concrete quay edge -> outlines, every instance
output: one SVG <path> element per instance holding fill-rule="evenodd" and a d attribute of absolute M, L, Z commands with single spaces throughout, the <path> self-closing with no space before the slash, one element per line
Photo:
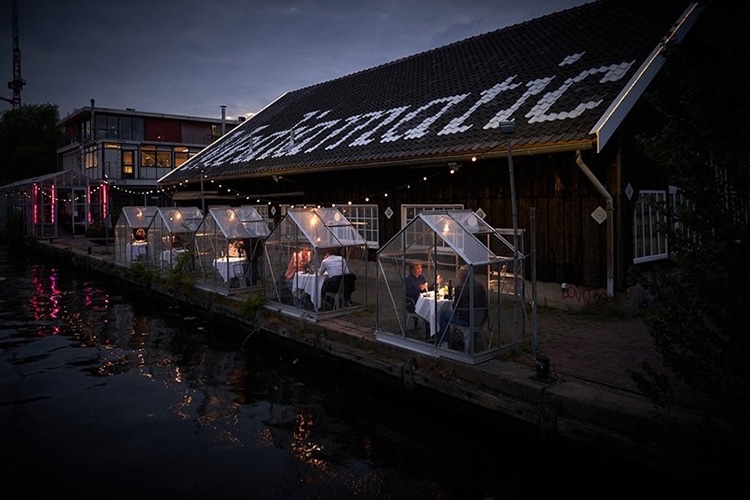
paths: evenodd
<path fill-rule="evenodd" d="M 642 395 L 565 375 L 544 382 L 535 378 L 533 365 L 518 359 L 497 359 L 476 365 L 469 365 L 443 358 L 434 358 L 376 341 L 374 332 L 340 317 L 314 322 L 265 310 L 252 319 L 241 316 L 238 300 L 195 289 L 188 294 L 175 294 L 157 284 L 148 287 L 150 292 L 200 307 L 208 313 L 240 325 L 246 333 L 262 332 L 305 349 L 310 353 L 342 362 L 369 373 L 400 381 L 406 390 L 432 390 L 445 396 L 475 405 L 527 424 L 546 437 L 570 439 L 676 476 L 693 480 L 697 469 L 705 476 L 708 472 L 705 462 L 712 461 L 711 470 L 717 470 L 716 453 L 696 453 L 691 451 L 695 444 L 710 441 L 713 448 L 731 454 L 728 450 L 744 451 L 750 443 L 750 429 L 722 419 L 720 414 L 673 405 L 669 408 L 660 408 Z M 112 258 L 91 253 L 89 249 L 60 243 L 38 241 L 37 251 L 66 260 L 78 268 L 117 278 L 128 286 L 144 287 L 128 277 L 127 268 L 114 264 Z M 732 473 L 722 468 L 719 475 Z"/>

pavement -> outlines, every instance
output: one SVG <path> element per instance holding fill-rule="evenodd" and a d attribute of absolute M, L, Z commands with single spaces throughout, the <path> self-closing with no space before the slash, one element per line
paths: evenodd
<path fill-rule="evenodd" d="M 643 373 L 642 364 L 647 363 L 657 373 L 667 377 L 674 391 L 673 405 L 701 410 L 715 408 L 715 403 L 705 396 L 698 393 L 679 381 L 671 370 L 665 367 L 662 359 L 645 324 L 638 318 L 611 317 L 578 311 L 568 311 L 552 308 L 539 308 L 536 312 L 536 342 L 533 341 L 534 329 L 532 322 L 532 313 L 527 306 L 528 316 L 526 330 L 532 345 L 536 344 L 536 356 L 546 356 L 550 362 L 550 376 L 556 379 L 572 380 L 636 394 L 643 395 L 630 374 L 634 371 Z M 79 252 L 106 259 L 113 258 L 113 246 L 94 244 L 86 237 L 68 237 L 51 240 L 57 246 L 69 247 Z M 532 352 L 520 352 L 509 359 L 523 365 L 528 365 L 530 373 L 534 373 L 536 362 Z M 376 324 L 374 314 L 359 315 L 353 322 L 367 328 Z"/>

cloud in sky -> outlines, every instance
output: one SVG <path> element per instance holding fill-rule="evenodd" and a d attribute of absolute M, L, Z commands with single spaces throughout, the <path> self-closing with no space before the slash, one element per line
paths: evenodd
<path fill-rule="evenodd" d="M 21 92 L 22 104 L 57 104 L 61 117 L 96 100 L 96 106 L 170 114 L 220 117 L 222 104 L 231 118 L 256 112 L 286 92 L 317 84 L 460 40 L 588 2 L 584 0 L 467 0 L 463 2 L 448 0 L 217 0 L 213 2 L 190 0 L 63 0 L 19 0 L 19 44 L 21 52 L 21 76 L 26 82 Z M 11 0 L 3 0 L 0 21 L 0 83 L 13 80 Z M 0 112 L 11 108 L 9 103 L 0 100 Z M 12 97 L 5 84 L 0 87 L 4 97 Z"/>

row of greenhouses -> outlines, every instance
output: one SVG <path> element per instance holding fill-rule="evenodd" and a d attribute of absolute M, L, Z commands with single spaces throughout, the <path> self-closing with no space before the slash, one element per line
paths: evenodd
<path fill-rule="evenodd" d="M 523 332 L 523 279 L 520 272 L 523 255 L 503 234 L 470 210 L 421 212 L 377 251 L 374 273 L 370 268 L 372 259 L 365 239 L 338 208 L 289 209 L 272 228 L 253 206 L 214 206 L 204 215 L 200 209 L 189 207 L 125 207 L 115 226 L 115 261 L 128 267 L 137 262 L 165 272 L 189 273 L 198 287 L 227 295 L 250 290 L 264 294 L 266 308 L 314 322 L 364 309 L 374 300 L 376 313 L 373 330 L 376 340 L 418 352 L 474 364 L 494 357 L 504 348 L 517 342 Z"/>

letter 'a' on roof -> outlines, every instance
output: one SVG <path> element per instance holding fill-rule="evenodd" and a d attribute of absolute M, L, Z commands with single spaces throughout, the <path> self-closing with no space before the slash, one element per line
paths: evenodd
<path fill-rule="evenodd" d="M 151 225 L 154 217 L 157 213 L 157 206 L 124 206 L 114 227 L 115 249 L 114 259 L 116 264 L 128 266 L 135 262 L 146 262 L 148 250 L 147 235 L 148 229 Z"/>
<path fill-rule="evenodd" d="M 507 300 L 517 293 L 513 283 L 515 248 L 498 230 L 492 227 L 471 210 L 422 211 L 379 250 L 377 256 L 376 295 L 376 338 L 381 341 L 435 357 L 445 357 L 473 365 L 496 357 L 501 350 L 519 340 L 524 326 L 519 324 L 513 300 Z M 420 294 L 416 303 L 406 297 L 406 281 L 411 263 L 420 263 L 430 290 Z M 463 325 L 449 327 L 445 336 L 440 327 L 440 315 L 446 306 L 451 325 Z M 464 316 L 461 320 L 455 319 L 457 314 Z M 453 301 L 459 301 L 455 311 Z"/>
<path fill-rule="evenodd" d="M 367 305 L 367 284 L 368 278 L 367 241 L 339 209 L 334 207 L 317 208 L 294 208 L 289 210 L 270 233 L 265 243 L 267 287 L 271 287 L 270 293 L 266 294 L 268 302 L 283 313 L 296 316 L 317 317 L 345 314 L 354 309 Z M 332 311 L 326 310 L 324 302 L 325 297 L 319 295 L 324 278 L 317 273 L 327 249 L 343 257 L 350 274 L 356 274 L 356 284 L 351 303 Z M 296 271 L 307 276 L 296 276 L 290 267 L 297 267 L 296 262 L 305 263 Z"/>

